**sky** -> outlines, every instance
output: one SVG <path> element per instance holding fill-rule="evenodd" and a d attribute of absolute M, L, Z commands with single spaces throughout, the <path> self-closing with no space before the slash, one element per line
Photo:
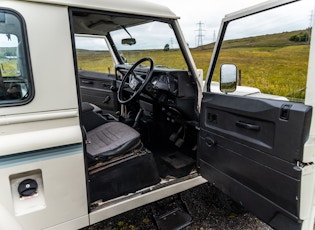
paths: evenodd
<path fill-rule="evenodd" d="M 235 1 L 229 0 L 196 0 L 190 1 L 168 0 L 147 0 L 147 1 L 166 6 L 171 9 L 174 13 L 180 17 L 179 22 L 187 44 L 192 48 L 197 46 L 211 43 L 216 41 L 222 19 L 225 15 L 265 2 L 265 0 L 239 0 Z M 235 21 L 229 24 L 228 31 L 225 37 L 226 40 L 276 33 L 305 29 L 310 26 L 310 21 L 313 17 L 314 11 L 314 0 L 303 0 L 296 3 L 287 5 L 273 10 Z M 81 37 L 76 40 L 78 48 L 100 50 L 104 49 L 104 45 L 102 46 L 96 41 L 85 41 Z M 122 48 L 116 43 L 117 47 L 123 49 L 136 49 L 144 48 L 145 42 L 141 42 L 142 36 L 133 32 L 133 36 L 137 37 L 137 47 L 126 47 Z M 169 41 L 161 40 L 148 39 L 146 40 L 157 45 L 153 47 L 163 47 Z M 122 36 L 126 36 L 126 32 L 122 31 Z M 141 35 L 145 31 L 139 31 Z M 129 28 L 130 33 L 133 30 Z M 167 36 L 165 33 L 161 35 Z M 199 40 L 201 36 L 202 41 Z"/>
<path fill-rule="evenodd" d="M 222 19 L 225 15 L 263 2 L 266 0 L 239 0 L 235 1 L 229 0 L 201 0 L 185 1 L 171 0 L 147 0 L 149 1 L 169 7 L 174 13 L 180 17 L 179 23 L 184 34 L 185 38 L 187 42 L 191 46 L 196 46 L 198 43 L 198 39 L 199 27 L 202 31 L 202 40 L 203 44 L 205 44 L 213 42 L 217 35 L 219 30 L 220 24 Z M 305 20 L 301 23 L 307 24 L 310 17 L 314 8 L 314 1 L 308 0 L 302 2 L 308 2 L 309 6 L 309 13 L 305 16 L 305 11 L 301 17 Z M 292 9 L 292 11 L 284 12 L 292 15 L 292 16 L 296 14 L 297 9 Z"/>
<path fill-rule="evenodd" d="M 239 0 L 235 1 L 231 0 L 201 0 L 185 1 L 171 0 L 148 0 L 148 1 L 167 6 L 169 8 L 177 15 L 180 17 L 179 23 L 184 34 L 186 40 L 191 46 L 195 46 L 198 41 L 195 37 L 198 35 L 199 23 L 201 23 L 202 35 L 204 35 L 203 39 L 203 43 L 205 44 L 213 42 L 213 38 L 217 36 L 220 25 L 222 19 L 225 15 L 244 8 L 252 6 L 260 3 L 265 1 L 263 0 Z"/>

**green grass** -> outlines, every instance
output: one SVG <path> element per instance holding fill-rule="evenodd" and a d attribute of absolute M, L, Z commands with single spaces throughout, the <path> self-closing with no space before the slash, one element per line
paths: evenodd
<path fill-rule="evenodd" d="M 267 46 L 263 49 L 255 48 L 231 48 L 222 50 L 218 63 L 219 66 L 224 63 L 235 63 L 241 72 L 242 85 L 250 86 L 258 88 L 264 93 L 279 95 L 289 97 L 300 98 L 304 98 L 308 61 L 309 45 L 297 45 L 295 46 L 290 46 L 269 50 Z M 219 81 L 219 68 L 217 67 L 214 76 L 214 80 Z"/>
<path fill-rule="evenodd" d="M 305 98 L 305 89 L 308 63 L 309 49 L 309 45 L 305 43 L 298 43 L 290 41 L 289 38 L 301 31 L 294 31 L 277 34 L 267 35 L 235 40 L 225 41 L 218 62 L 219 67 L 223 63 L 231 63 L 236 64 L 241 73 L 242 80 L 241 81 L 243 85 L 259 88 L 264 93 L 272 94 L 301 99 Z M 109 67 L 113 73 L 114 66 L 108 52 L 79 50 L 78 54 L 79 66 L 80 69 L 108 72 Z M 164 50 L 153 50 L 148 53 L 154 59 L 156 63 L 167 66 L 170 61 L 172 62 L 172 67 L 180 69 L 188 68 L 182 64 L 184 60 L 179 60 L 179 51 L 172 51 L 166 56 Z M 196 64 L 197 68 L 203 69 L 204 77 L 206 76 L 214 44 L 209 44 L 204 46 L 192 49 L 191 52 Z M 139 52 L 130 58 L 134 60 L 127 60 L 132 63 L 143 57 L 141 52 Z M 219 81 L 219 68 L 217 66 L 213 79 Z"/>
<path fill-rule="evenodd" d="M 114 64 L 109 52 L 107 51 L 97 51 L 81 50 L 77 50 L 77 54 L 78 68 L 82 70 L 86 70 L 91 71 L 109 73 L 107 72 L 114 73 Z"/>
<path fill-rule="evenodd" d="M 15 76 L 18 75 L 17 70 L 18 70 L 17 67 L 17 60 L 7 60 L 3 59 L 5 60 L 0 60 L 0 65 L 2 76 L 5 77 Z"/>
<path fill-rule="evenodd" d="M 219 66 L 224 63 L 231 63 L 236 64 L 241 73 L 241 81 L 243 85 L 259 88 L 263 93 L 279 95 L 291 98 L 303 99 L 305 96 L 305 89 L 308 65 L 309 47 L 308 43 L 298 43 L 290 41 L 289 38 L 294 35 L 300 33 L 300 31 L 295 31 L 277 34 L 267 35 L 235 40 L 225 41 L 222 48 L 214 74 L 213 79 L 219 81 Z M 211 55 L 207 50 L 213 49 L 214 44 L 208 44 L 208 45 L 191 50 L 193 56 L 195 60 L 197 67 L 203 69 L 206 76 Z"/>

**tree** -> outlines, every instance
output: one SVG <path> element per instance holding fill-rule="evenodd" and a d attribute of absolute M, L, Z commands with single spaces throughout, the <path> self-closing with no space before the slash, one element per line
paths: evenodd
<path fill-rule="evenodd" d="M 164 51 L 169 51 L 170 47 L 169 48 L 169 44 L 166 44 L 164 47 Z"/>
<path fill-rule="evenodd" d="M 308 32 L 301 32 L 298 34 L 294 35 L 289 38 L 290 41 L 297 42 L 305 42 L 309 41 L 309 36 Z"/>

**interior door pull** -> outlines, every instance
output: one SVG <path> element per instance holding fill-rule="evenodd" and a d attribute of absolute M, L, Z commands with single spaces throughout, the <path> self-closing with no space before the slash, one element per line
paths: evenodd
<path fill-rule="evenodd" d="M 260 130 L 260 126 L 253 124 L 248 123 L 241 121 L 237 121 L 236 124 L 237 127 L 246 129 L 255 131 L 259 131 Z"/>
<path fill-rule="evenodd" d="M 209 137 L 206 137 L 205 140 L 207 146 L 210 147 L 214 146 L 216 143 L 217 142 L 213 139 Z"/>
<path fill-rule="evenodd" d="M 93 81 L 85 80 L 80 81 L 85 84 L 93 84 Z"/>

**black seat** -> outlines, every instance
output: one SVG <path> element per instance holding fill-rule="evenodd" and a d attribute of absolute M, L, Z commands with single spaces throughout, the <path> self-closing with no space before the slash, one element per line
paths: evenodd
<path fill-rule="evenodd" d="M 97 110 L 96 106 L 85 102 L 82 105 L 82 121 L 84 126 L 86 130 L 86 136 L 87 142 L 86 149 L 89 157 L 95 160 L 104 159 L 109 159 L 126 153 L 134 149 L 141 143 L 140 134 L 136 130 L 125 124 L 121 122 L 113 121 L 108 121 L 101 116 L 100 113 L 96 112 Z"/>
<path fill-rule="evenodd" d="M 87 137 L 88 143 L 86 148 L 88 153 L 95 159 L 105 158 L 106 159 L 114 157 L 125 153 L 137 147 L 140 143 L 140 134 L 135 130 L 129 126 L 123 123 L 119 122 L 108 122 L 93 129 L 87 133 Z"/>

